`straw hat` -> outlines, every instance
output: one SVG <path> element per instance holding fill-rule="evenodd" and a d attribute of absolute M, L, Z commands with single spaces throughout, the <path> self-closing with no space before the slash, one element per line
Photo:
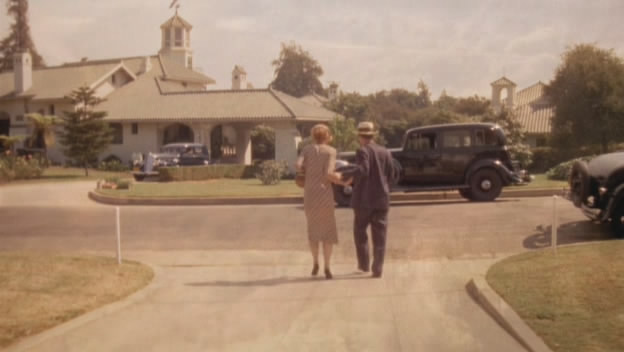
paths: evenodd
<path fill-rule="evenodd" d="M 357 127 L 358 135 L 363 136 L 373 136 L 377 134 L 374 124 L 371 122 L 360 122 Z"/>

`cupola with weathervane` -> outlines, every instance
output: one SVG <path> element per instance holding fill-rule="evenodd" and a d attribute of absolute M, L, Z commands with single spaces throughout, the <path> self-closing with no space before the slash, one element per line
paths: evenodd
<path fill-rule="evenodd" d="M 193 69 L 193 52 L 191 48 L 190 37 L 191 31 L 193 26 L 179 15 L 177 8 L 175 15 L 161 25 L 162 37 L 162 44 L 159 54 L 171 60 L 179 63 L 190 69 Z"/>

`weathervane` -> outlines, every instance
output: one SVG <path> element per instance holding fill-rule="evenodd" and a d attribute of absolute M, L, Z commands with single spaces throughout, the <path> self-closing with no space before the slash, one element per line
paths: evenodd
<path fill-rule="evenodd" d="M 173 0 L 169 8 L 171 9 L 172 8 L 175 6 L 176 11 L 176 15 L 178 12 L 178 8 L 179 10 L 180 6 L 179 0 Z"/>

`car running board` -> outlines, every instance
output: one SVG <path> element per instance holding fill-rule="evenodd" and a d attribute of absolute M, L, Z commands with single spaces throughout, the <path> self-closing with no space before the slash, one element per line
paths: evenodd
<path fill-rule="evenodd" d="M 423 192 L 446 191 L 450 191 L 462 189 L 470 189 L 470 186 L 466 185 L 455 185 L 453 186 L 443 186 L 421 187 L 397 186 L 392 188 L 392 192 L 401 192 L 408 193 Z"/>

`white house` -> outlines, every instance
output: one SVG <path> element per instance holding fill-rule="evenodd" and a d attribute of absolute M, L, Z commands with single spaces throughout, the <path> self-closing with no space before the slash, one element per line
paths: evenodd
<path fill-rule="evenodd" d="M 540 81 L 528 87 L 516 92 L 516 84 L 504 76 L 491 83 L 492 91 L 491 105 L 495 112 L 504 109 L 511 112 L 524 128 L 527 138 L 526 142 L 532 147 L 545 146 L 547 137 L 551 134 L 552 128 L 552 121 L 554 114 L 554 107 L 545 94 L 545 84 Z"/>
<path fill-rule="evenodd" d="M 107 120 L 115 131 L 115 139 L 108 151 L 102 154 L 102 159 L 113 154 L 126 163 L 132 158 L 132 154 L 158 151 L 164 144 L 176 142 L 199 142 L 209 147 L 213 155 L 246 164 L 251 164 L 251 147 L 250 134 L 254 126 L 261 124 L 273 127 L 276 133 L 276 159 L 286 161 L 293 166 L 297 156 L 296 149 L 301 137 L 297 127 L 331 120 L 336 114 L 322 107 L 271 89 L 254 89 L 247 81 L 247 72 L 236 64 L 232 73 L 232 85 L 230 90 L 208 90 L 209 86 L 215 83 L 213 79 L 195 70 L 191 45 L 192 26 L 177 13 L 161 26 L 161 48 L 157 55 L 100 60 L 87 60 L 34 70 L 29 53 L 16 54 L 14 71 L 0 74 L 0 135 L 29 135 L 28 125 L 23 116 L 32 112 L 59 115 L 74 108 L 66 97 L 76 88 L 86 85 L 94 89 L 97 95 L 107 99 L 96 108 L 108 112 Z M 49 155 L 53 161 L 63 162 L 62 145 L 50 148 Z"/>

